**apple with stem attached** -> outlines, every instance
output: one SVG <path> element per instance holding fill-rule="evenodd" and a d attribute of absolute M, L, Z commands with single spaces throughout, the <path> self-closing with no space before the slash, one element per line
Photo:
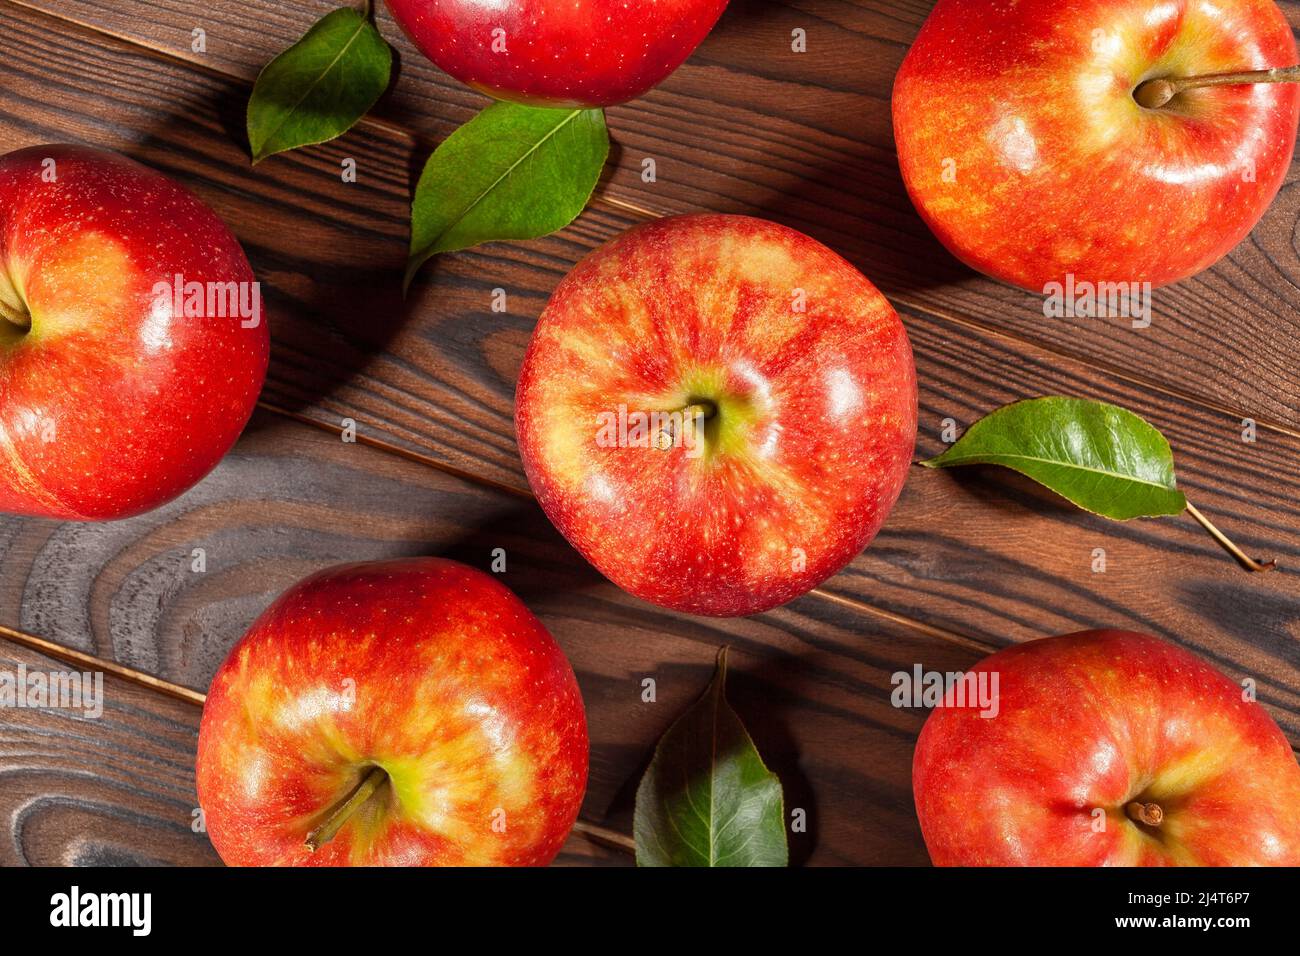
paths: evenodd
<path fill-rule="evenodd" d="M 1202 271 L 1231 250 L 1261 218 L 1287 174 L 1295 143 L 1300 96 L 1293 82 L 1297 52 L 1290 25 L 1272 0 L 1226 0 L 1212 4 L 1189 0 L 1116 0 L 988 2 L 984 0 L 939 0 L 901 66 L 893 90 L 893 116 L 898 158 L 907 190 L 926 223 L 956 257 L 990 276 L 1041 294 L 1057 282 L 1165 284 Z"/>
<path fill-rule="evenodd" d="M 862 274 L 824 245 L 785 226 L 742 216 L 700 215 L 664 219 L 632 229 L 582 260 L 556 289 L 532 336 L 517 388 L 516 425 L 521 456 L 532 488 L 552 522 L 603 574 L 634 595 L 665 607 L 711 615 L 745 615 L 771 608 L 803 594 L 843 567 L 873 539 L 901 491 L 913 452 L 917 421 L 917 390 L 911 350 L 903 326 L 886 300 Z"/>
<path fill-rule="evenodd" d="M 543 865 L 555 858 L 576 820 L 587 782 L 588 742 L 582 701 L 572 668 L 552 637 L 516 596 L 489 575 L 448 560 L 425 558 L 354 564 L 324 570 L 293 587 L 264 613 L 232 651 L 211 684 L 200 726 L 196 783 L 208 834 L 222 859 L 230 865 Z"/>
<path fill-rule="evenodd" d="M 269 333 L 261 312 L 260 289 L 238 242 L 212 210 L 170 179 L 118 154 L 76 146 L 29 147 L 0 157 L 0 512 L 78 520 L 116 519 L 146 511 L 173 499 L 203 478 L 232 446 L 254 410 L 269 361 Z"/>
<path fill-rule="evenodd" d="M 1193 654 L 1169 642 L 1133 632 L 1099 629 L 1028 642 L 999 651 L 979 663 L 928 718 L 917 742 L 912 782 L 920 826 L 933 863 L 944 866 L 1300 865 L 1300 766 L 1280 729 L 1251 694 Z M 994 692 L 995 706 L 983 699 L 974 707 L 970 687 L 979 685 Z"/>
<path fill-rule="evenodd" d="M 387 0 L 392 15 L 414 44 L 440 68 L 468 85 L 494 97 L 535 106 L 592 108 L 617 104 L 638 97 L 660 83 L 688 57 L 710 31 L 727 5 L 727 0 L 658 0 L 652 3 L 627 3 L 622 0 L 503 0 L 486 4 L 478 0 Z"/>

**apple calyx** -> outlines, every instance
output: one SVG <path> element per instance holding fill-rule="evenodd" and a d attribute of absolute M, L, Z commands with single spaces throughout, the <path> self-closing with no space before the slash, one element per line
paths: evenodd
<path fill-rule="evenodd" d="M 1276 569 L 1276 560 L 1259 561 L 1248 556 L 1229 539 L 1188 500 L 1185 509 L 1215 540 L 1222 548 L 1235 558 L 1242 567 L 1251 572 L 1267 572 Z"/>
<path fill-rule="evenodd" d="M 1155 828 L 1160 826 L 1164 818 L 1164 811 L 1158 803 L 1152 802 L 1144 802 L 1135 800 L 1126 804 L 1125 811 L 1128 817 L 1136 822 Z"/>
<path fill-rule="evenodd" d="M 1153 78 L 1140 83 L 1133 91 L 1132 96 L 1138 104 L 1147 109 L 1156 110 L 1165 106 L 1179 94 L 1189 89 L 1216 86 L 1245 85 L 1259 83 L 1300 82 L 1300 66 L 1293 66 L 1263 70 L 1201 75 L 1189 77 L 1167 77 Z"/>
<path fill-rule="evenodd" d="M 322 823 L 309 833 L 304 843 L 308 850 L 314 853 L 335 836 L 353 814 L 377 792 L 389 779 L 387 772 L 379 766 L 373 766 L 361 781 L 340 801 L 333 806 L 327 814 Z"/>

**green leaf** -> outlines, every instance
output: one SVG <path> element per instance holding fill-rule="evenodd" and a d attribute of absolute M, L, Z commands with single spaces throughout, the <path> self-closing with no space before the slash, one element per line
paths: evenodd
<path fill-rule="evenodd" d="M 641 866 L 786 866 L 788 861 L 782 789 L 778 778 L 766 768 L 746 730 L 725 699 L 726 648 L 722 649 L 713 681 L 703 697 L 672 726 L 658 744 L 655 755 L 637 790 L 634 819 L 637 864 Z"/>
<path fill-rule="evenodd" d="M 345 8 L 333 11 L 317 22 L 299 41 L 271 61 L 258 76 L 247 109 L 247 128 L 254 164 L 275 153 L 334 139 L 349 129 L 368 112 L 389 85 L 392 51 L 370 20 L 360 10 Z"/>
<path fill-rule="evenodd" d="M 1185 497 L 1176 487 L 1173 458 L 1169 443 L 1154 427 L 1130 411 L 1106 403 L 1063 397 L 1047 397 L 1012 403 L 978 420 L 948 451 L 923 463 L 928 467 L 949 467 L 979 463 L 1001 465 L 1018 471 L 1088 511 L 1116 520 L 1178 514 L 1188 506 Z"/>
<path fill-rule="evenodd" d="M 407 287 L 420 266 L 435 254 L 459 250 L 487 241 L 532 239 L 563 228 L 581 213 L 597 184 L 610 147 L 603 110 L 544 109 L 502 102 L 491 105 L 450 135 L 431 155 L 417 184 L 412 210 L 411 252 L 406 277 Z"/>

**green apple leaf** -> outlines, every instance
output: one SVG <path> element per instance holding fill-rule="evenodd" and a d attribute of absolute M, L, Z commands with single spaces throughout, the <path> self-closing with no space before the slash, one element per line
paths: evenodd
<path fill-rule="evenodd" d="M 413 202 L 410 256 L 405 280 L 407 287 L 422 264 L 435 254 L 463 249 L 486 241 L 531 239 L 551 233 L 571 223 L 585 207 L 597 183 L 610 148 L 603 110 L 546 109 L 501 102 L 491 105 L 451 134 L 431 155 L 418 182 Z"/>
<path fill-rule="evenodd" d="M 1259 561 L 1243 552 L 1185 497 L 1176 486 L 1173 457 L 1169 444 L 1157 429 L 1130 411 L 1110 404 L 1066 397 L 1045 397 L 1008 404 L 975 422 L 956 443 L 939 456 L 920 463 L 932 468 L 977 464 L 998 464 L 1022 473 L 1087 511 L 1115 520 L 1174 515 L 1186 510 L 1244 569 L 1254 572 L 1274 570 L 1275 561 Z"/>
<path fill-rule="evenodd" d="M 1173 458 L 1169 443 L 1157 429 L 1130 411 L 1107 403 L 1064 397 L 1045 397 L 1009 404 L 976 421 L 949 450 L 921 464 L 934 468 L 974 464 L 996 464 L 1018 471 L 1086 510 L 1116 520 L 1178 514 L 1187 508 L 1186 498 L 1176 487 Z"/>
<path fill-rule="evenodd" d="M 275 153 L 332 140 L 347 131 L 368 112 L 390 83 L 392 51 L 366 15 L 357 9 L 345 8 L 332 11 L 317 22 L 301 39 L 270 62 L 258 76 L 247 109 L 247 129 L 254 164 Z"/>
<path fill-rule="evenodd" d="M 724 647 L 719 655 L 715 676 L 704 696 L 673 724 L 661 740 L 637 791 L 634 818 L 634 834 L 638 866 L 758 867 L 787 865 L 788 855 L 782 788 L 778 778 L 766 768 L 744 726 L 725 699 L 727 653 Z"/>

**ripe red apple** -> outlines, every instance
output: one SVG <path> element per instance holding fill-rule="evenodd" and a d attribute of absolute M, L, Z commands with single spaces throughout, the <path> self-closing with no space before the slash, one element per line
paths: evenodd
<path fill-rule="evenodd" d="M 918 740 L 912 771 L 918 819 L 932 860 L 937 865 L 1099 866 L 1104 865 L 1300 865 L 1300 769 L 1286 738 L 1258 702 L 1245 699 L 1243 688 L 1188 651 L 1165 641 L 1132 632 L 1099 629 L 1034 641 L 998 651 L 972 669 L 990 686 L 997 674 L 996 716 L 983 717 L 977 708 L 948 706 L 932 711 Z"/>
<path fill-rule="evenodd" d="M 120 155 L 82 146 L 29 147 L 0 157 L 0 512 L 83 520 L 122 518 L 157 507 L 185 491 L 206 475 L 234 443 L 252 413 L 266 373 L 270 336 L 260 308 L 260 290 L 239 244 L 211 209 L 168 178 Z"/>
<path fill-rule="evenodd" d="M 587 784 L 588 740 L 580 692 L 569 662 L 543 626 L 508 589 L 488 575 L 451 561 L 428 558 L 356 564 L 328 569 L 294 586 L 264 613 L 232 651 L 211 684 L 200 726 L 196 783 L 209 837 L 223 860 L 230 865 L 543 865 L 554 859 L 574 824 Z"/>
<path fill-rule="evenodd" d="M 468 85 L 494 97 L 530 105 L 560 107 L 603 107 L 636 98 L 664 80 L 687 58 L 715 25 L 728 0 L 661 0 L 630 4 L 622 0 L 499 0 L 387 0 L 392 15 L 414 44 L 440 68 Z"/>
<path fill-rule="evenodd" d="M 1287 174 L 1295 142 L 1300 95 L 1294 84 L 1233 85 L 1188 89 L 1156 109 L 1140 106 L 1133 94 L 1144 81 L 1291 66 L 1298 61 L 1291 28 L 1272 0 L 1228 0 L 1216 4 L 1152 0 L 1032 0 L 991 4 L 983 0 L 939 0 L 897 73 L 893 96 L 895 138 L 904 181 L 917 209 L 948 250 L 978 271 L 1037 293 L 1073 274 L 1078 281 L 1159 285 L 1187 277 L 1211 265 L 1236 245 L 1262 216 Z"/>
<path fill-rule="evenodd" d="M 910 345 L 894 309 L 862 274 L 818 241 L 777 224 L 740 216 L 700 215 L 660 220 L 628 231 L 581 261 L 559 286 L 536 327 L 519 380 L 515 415 L 520 452 L 531 485 L 551 521 L 602 573 L 631 593 L 662 606 L 710 615 L 743 615 L 771 608 L 806 592 L 843 567 L 873 539 L 900 493 L 913 451 L 917 419 L 917 389 Z"/>

